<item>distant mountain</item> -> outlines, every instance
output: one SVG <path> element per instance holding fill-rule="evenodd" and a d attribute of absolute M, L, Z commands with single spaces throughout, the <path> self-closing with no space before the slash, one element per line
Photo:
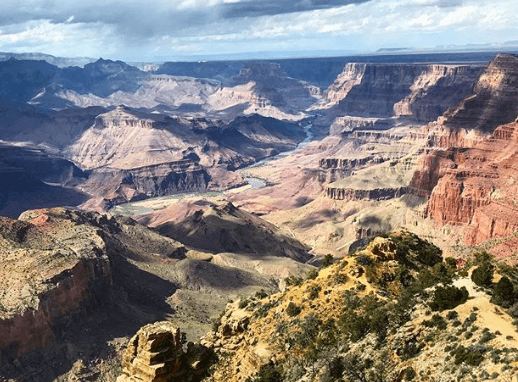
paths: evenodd
<path fill-rule="evenodd" d="M 76 66 L 83 67 L 87 64 L 95 61 L 97 59 L 85 57 L 66 58 L 64 57 L 56 57 L 48 54 L 38 53 L 14 53 L 0 52 L 0 61 L 6 61 L 13 58 L 19 60 L 45 61 L 51 64 L 61 68 L 72 66 Z"/>

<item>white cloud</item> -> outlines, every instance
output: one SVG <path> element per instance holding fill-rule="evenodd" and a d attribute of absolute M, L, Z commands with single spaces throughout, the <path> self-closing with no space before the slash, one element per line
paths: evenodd
<path fill-rule="evenodd" d="M 243 0 L 151 0 L 145 4 L 137 0 L 105 0 L 97 8 L 91 0 L 62 2 L 55 18 L 53 11 L 45 8 L 43 4 L 59 4 L 50 0 L 19 0 L 2 0 L 0 7 L 0 51 L 42 51 L 50 54 L 72 56 L 85 55 L 124 58 L 130 55 L 144 59 L 159 52 L 163 55 L 192 52 L 197 54 L 280 49 L 300 50 L 307 49 L 346 49 L 369 50 L 385 46 L 400 46 L 408 44 L 418 47 L 429 47 L 442 44 L 459 44 L 514 40 L 518 39 L 518 30 L 513 17 L 518 13 L 518 1 L 496 0 L 490 3 L 480 0 L 377 0 L 327 9 L 254 17 L 223 18 L 218 11 L 224 4 L 247 2 Z M 37 10 L 48 17 L 23 22 L 25 16 Z"/>

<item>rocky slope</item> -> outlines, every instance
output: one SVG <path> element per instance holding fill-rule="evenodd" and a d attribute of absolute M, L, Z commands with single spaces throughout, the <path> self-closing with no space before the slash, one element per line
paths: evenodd
<path fill-rule="evenodd" d="M 513 292 L 516 287 L 516 271 L 503 264 L 495 263 L 484 254 L 470 260 L 464 269 L 457 269 L 455 261 L 444 261 L 438 248 L 408 232 L 400 232 L 372 240 L 367 246 L 304 280 L 292 279 L 288 290 L 274 295 L 253 297 L 228 304 L 217 327 L 200 341 L 202 346 L 213 350 L 218 357 L 212 366 L 205 361 L 205 369 L 210 375 L 204 380 L 219 381 L 267 381 L 376 380 L 410 380 L 433 381 L 438 375 L 445 380 L 511 379 L 517 369 L 515 362 L 518 342 L 516 328 L 512 322 L 515 310 L 507 309 L 515 297 L 505 297 L 504 289 Z M 475 270 L 469 278 L 468 269 L 490 269 L 488 283 L 481 289 Z M 165 381 L 174 381 L 185 368 L 161 375 Z M 127 365 L 121 380 L 133 375 Z M 164 336 L 161 324 L 157 324 L 156 334 Z M 142 337 L 152 329 L 146 326 L 138 335 Z M 174 341 L 169 341 L 163 349 L 174 349 Z M 490 285 L 495 289 L 492 298 L 489 293 Z M 170 368 L 162 360 L 159 367 Z M 198 357 L 197 366 L 204 357 Z"/>
<path fill-rule="evenodd" d="M 2 333 L 0 340 L 0 376 L 18 380 L 47 381 L 58 378 L 92 378 L 98 381 L 114 380 L 109 376 L 118 371 L 121 337 L 123 342 L 143 324 L 167 319 L 185 331 L 189 339 L 196 339 L 210 328 L 211 321 L 230 299 L 262 290 L 277 290 L 281 279 L 292 274 L 300 276 L 313 267 L 290 259 L 284 249 L 293 247 L 293 253 L 304 246 L 291 239 L 276 247 L 269 247 L 268 256 L 256 257 L 244 254 L 215 254 L 184 245 L 126 218 L 56 208 L 23 212 L 19 220 L 0 219 L 0 240 L 2 275 L 0 279 L 0 326 Z M 269 243 L 278 234 L 275 227 L 269 225 L 270 231 L 264 233 L 262 239 Z M 256 218 L 249 221 L 249 232 L 254 233 L 253 225 L 268 224 Z"/>
<path fill-rule="evenodd" d="M 273 225 L 253 215 L 235 207 L 231 202 L 222 206 L 198 204 L 200 205 L 192 205 L 182 215 L 181 210 L 187 206 L 173 206 L 168 209 L 140 217 L 139 221 L 157 229 L 162 234 L 196 248 L 217 253 L 223 253 L 227 252 L 253 255 L 259 258 L 263 256 L 272 256 L 287 257 L 302 262 L 309 261 L 313 257 L 308 253 L 308 249 L 292 238 L 280 231 Z"/>

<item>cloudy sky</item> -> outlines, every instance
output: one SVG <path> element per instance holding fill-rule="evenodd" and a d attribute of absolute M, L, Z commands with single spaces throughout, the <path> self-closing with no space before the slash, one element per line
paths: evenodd
<path fill-rule="evenodd" d="M 518 12 L 518 1 L 511 0 L 246 0 L 24 0 L 0 0 L 0 52 L 38 52 L 71 57 L 83 56 L 140 61 L 177 58 L 182 56 L 224 54 L 270 51 L 343 51 L 366 52 L 395 47 L 430 48 L 440 45 L 453 45 L 499 43 L 518 39 L 518 24 L 515 19 Z"/>

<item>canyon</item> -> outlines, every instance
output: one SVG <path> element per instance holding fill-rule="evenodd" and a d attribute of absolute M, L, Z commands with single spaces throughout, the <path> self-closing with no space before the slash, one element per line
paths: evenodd
<path fill-rule="evenodd" d="M 467 278 L 438 257 L 438 247 L 457 264 L 475 264 L 472 252 L 486 250 L 504 261 L 495 265 L 503 275 L 513 275 L 504 262 L 514 262 L 518 219 L 516 169 L 518 133 L 518 55 L 504 54 L 481 61 L 477 54 L 427 55 L 321 58 L 322 59 L 171 63 L 142 68 L 119 61 L 85 59 L 82 68 L 11 58 L 0 62 L 3 85 L 0 101 L 0 216 L 0 264 L 8 277 L 0 277 L 0 380 L 35 381 L 93 380 L 102 381 L 201 380 L 210 372 L 214 380 L 243 380 L 289 359 L 289 348 L 277 349 L 271 341 L 287 339 L 277 324 L 310 325 L 291 318 L 289 301 L 322 321 L 344 309 L 341 296 L 355 290 L 363 301 L 396 298 L 422 270 L 436 277 L 455 277 L 459 287 L 467 285 L 472 300 L 466 304 L 481 310 L 500 309 Z M 422 294 L 408 325 L 423 326 L 427 297 Z M 406 328 L 395 326 L 391 345 L 399 347 Z M 501 322 L 510 333 L 510 314 L 502 308 Z M 463 305 L 455 311 L 464 319 L 470 315 Z M 361 343 L 376 353 L 370 338 Z M 421 341 L 427 330 L 412 332 Z"/>

